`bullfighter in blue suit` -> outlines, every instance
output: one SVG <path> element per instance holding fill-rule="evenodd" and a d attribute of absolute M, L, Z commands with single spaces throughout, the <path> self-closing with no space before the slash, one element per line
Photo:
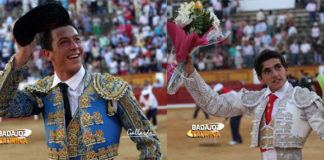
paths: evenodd
<path fill-rule="evenodd" d="M 14 118 L 42 114 L 44 118 L 48 151 L 48 159 L 112 159 L 118 155 L 118 147 L 122 128 L 131 133 L 146 133 L 139 136 L 130 136 L 131 140 L 135 142 L 137 148 L 141 153 L 138 159 L 161 159 L 162 156 L 160 142 L 149 120 L 145 117 L 128 84 L 120 79 L 107 74 L 90 74 L 86 72 L 82 65 L 82 58 L 84 53 L 78 31 L 70 19 L 68 14 L 64 8 L 58 4 L 52 3 L 37 7 L 26 14 L 17 21 L 14 28 L 14 35 L 17 42 L 18 51 L 7 64 L 4 70 L 0 72 L 0 116 Z M 26 64 L 36 46 L 35 34 L 39 33 L 40 42 L 46 57 L 52 63 L 55 73 L 53 76 L 46 77 L 27 87 L 22 91 L 17 89 L 23 72 L 27 70 Z"/>

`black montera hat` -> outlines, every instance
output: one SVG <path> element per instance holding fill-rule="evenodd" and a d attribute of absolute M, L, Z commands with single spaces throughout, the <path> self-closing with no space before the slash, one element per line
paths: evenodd
<path fill-rule="evenodd" d="M 70 18 L 68 13 L 65 9 L 64 7 L 57 3 L 49 3 L 47 4 L 41 5 L 31 10 L 23 16 L 18 19 L 14 26 L 13 30 L 13 34 L 16 40 L 21 46 L 25 46 L 31 43 L 33 40 L 36 34 L 37 33 L 48 30 L 49 29 L 54 26 L 64 23 L 66 23 L 69 19 Z"/>

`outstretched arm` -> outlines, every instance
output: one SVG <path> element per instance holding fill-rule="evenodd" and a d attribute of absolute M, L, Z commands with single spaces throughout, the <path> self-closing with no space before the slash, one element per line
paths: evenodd
<path fill-rule="evenodd" d="M 194 69 L 192 60 L 191 56 L 188 56 L 186 64 L 184 68 L 185 72 L 189 75 L 184 81 L 184 84 L 188 91 L 191 95 L 197 104 L 203 109 L 210 114 L 217 116 L 224 117 L 230 117 L 234 116 L 239 115 L 246 112 L 246 108 L 243 105 L 241 99 L 242 91 L 237 94 L 230 92 L 229 93 L 220 95 L 212 90 L 204 81 L 200 76 L 196 70 Z"/>

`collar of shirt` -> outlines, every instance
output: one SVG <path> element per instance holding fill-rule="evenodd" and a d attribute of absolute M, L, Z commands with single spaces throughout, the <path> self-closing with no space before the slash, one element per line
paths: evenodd
<path fill-rule="evenodd" d="M 289 83 L 290 82 L 286 81 L 282 88 L 273 93 L 271 91 L 269 87 L 268 86 L 264 94 L 265 97 L 268 97 L 271 93 L 277 96 L 279 98 L 277 99 L 282 99 L 285 95 L 289 87 Z"/>
<path fill-rule="evenodd" d="M 58 83 L 63 82 L 67 84 L 72 90 L 76 90 L 81 82 L 82 82 L 82 80 L 85 74 L 85 70 L 82 65 L 80 69 L 74 76 L 73 76 L 69 79 L 65 81 L 61 81 L 57 75 L 55 71 L 53 83 L 51 87 L 51 88 L 55 87 Z"/>

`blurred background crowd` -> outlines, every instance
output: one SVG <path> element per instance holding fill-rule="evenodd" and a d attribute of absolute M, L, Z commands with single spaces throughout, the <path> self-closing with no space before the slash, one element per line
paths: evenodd
<path fill-rule="evenodd" d="M 163 72 L 166 67 L 167 58 L 166 49 L 166 14 L 167 6 L 166 1 L 160 0 L 156 0 L 152 1 L 148 0 L 58 0 L 69 12 L 79 30 L 82 40 L 82 44 L 85 52 L 84 65 L 88 72 L 95 73 L 97 72 L 123 75 L 128 74 L 132 74 L 154 72 Z M 14 54 L 17 50 L 12 34 L 13 26 L 16 19 L 38 5 L 44 3 L 53 1 L 55 0 L 0 0 L 0 69 L 2 70 L 12 54 Z M 30 68 L 24 77 L 30 83 L 38 79 L 52 74 L 53 70 L 51 65 L 44 57 L 39 45 L 36 51 L 34 51 L 32 59 L 33 63 L 28 64 Z"/>

